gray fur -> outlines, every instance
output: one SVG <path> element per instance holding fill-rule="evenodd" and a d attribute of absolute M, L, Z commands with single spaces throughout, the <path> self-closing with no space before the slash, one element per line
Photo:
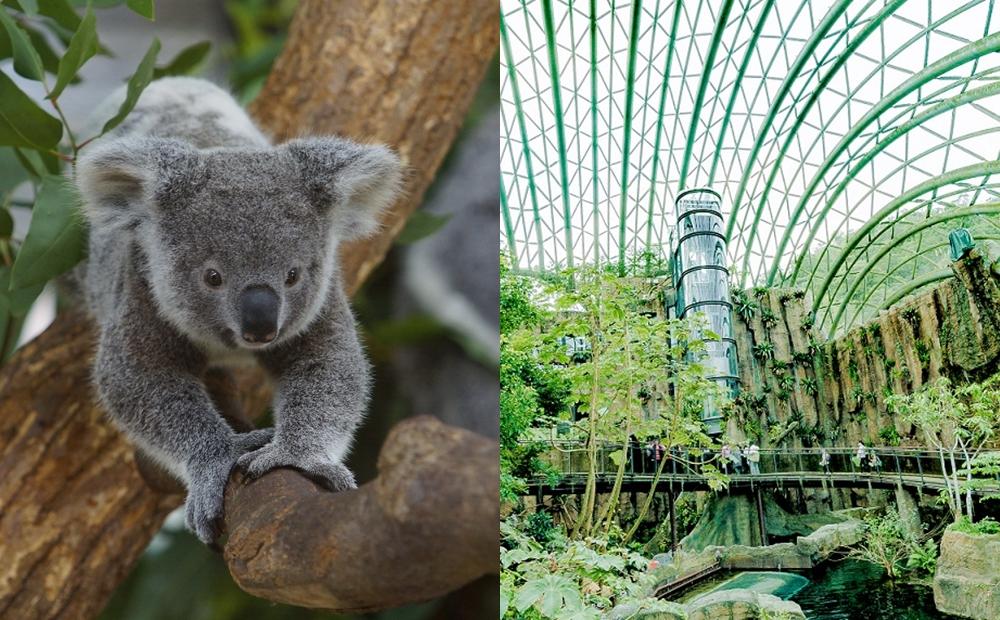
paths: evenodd
<path fill-rule="evenodd" d="M 355 487 L 354 477 L 342 462 L 369 398 L 369 369 L 343 289 L 337 261 L 338 243 L 374 232 L 379 212 L 393 201 L 402 179 L 398 158 L 383 146 L 364 146 L 338 138 L 307 138 L 272 147 L 229 96 L 209 82 L 187 78 L 168 78 L 149 85 L 126 124 L 83 150 L 75 172 L 91 227 L 90 252 L 84 283 L 88 307 L 101 329 L 94 373 L 98 394 L 113 420 L 134 442 L 188 484 L 187 523 L 203 542 L 218 537 L 224 488 L 234 463 L 256 477 L 277 466 L 295 467 L 336 491 Z M 276 428 L 238 435 L 220 418 L 201 380 L 209 365 L 257 362 L 276 380 Z M 280 297 L 277 338 L 266 345 L 242 340 L 237 297 L 248 286 L 268 287 Z M 204 279 L 207 268 L 222 274 L 223 286 L 213 289 Z M 292 267 L 301 274 L 292 286 L 285 283 Z"/>

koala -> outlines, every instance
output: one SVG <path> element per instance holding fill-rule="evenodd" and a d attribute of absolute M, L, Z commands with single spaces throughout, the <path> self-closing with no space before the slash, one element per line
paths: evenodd
<path fill-rule="evenodd" d="M 100 332 L 93 372 L 96 393 L 114 423 L 140 448 L 186 484 L 186 525 L 204 542 L 212 544 L 221 533 L 224 488 L 234 466 L 255 477 L 277 467 L 294 467 L 334 492 L 356 487 L 354 477 L 343 462 L 368 401 L 370 370 L 343 287 L 338 260 L 338 245 L 376 231 L 379 213 L 394 201 L 403 179 L 400 161 L 390 149 L 334 137 L 301 138 L 273 146 L 229 94 L 209 82 L 191 78 L 169 78 L 151 82 L 124 123 L 81 151 L 74 175 L 90 230 L 88 259 L 80 279 L 87 306 Z M 260 365 L 275 382 L 275 427 L 237 434 L 218 413 L 203 385 L 204 372 L 211 367 L 250 363 Z"/>

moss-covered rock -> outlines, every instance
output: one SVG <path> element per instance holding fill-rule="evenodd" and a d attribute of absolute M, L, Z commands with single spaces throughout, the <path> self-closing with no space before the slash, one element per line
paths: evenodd
<path fill-rule="evenodd" d="M 935 605 L 940 611 L 978 620 L 993 620 L 1000 617 L 1000 535 L 978 535 L 961 532 L 948 528 L 943 537 L 933 585 Z"/>
<path fill-rule="evenodd" d="M 648 598 L 619 605 L 603 616 L 608 620 L 687 620 L 689 616 L 686 607 L 681 604 L 652 598 Z"/>
<path fill-rule="evenodd" d="M 687 604 L 688 620 L 716 620 L 723 618 L 734 620 L 749 620 L 763 617 L 795 619 L 805 619 L 805 616 L 798 604 L 791 601 L 785 601 L 775 596 L 742 589 L 716 591 L 702 596 Z"/>

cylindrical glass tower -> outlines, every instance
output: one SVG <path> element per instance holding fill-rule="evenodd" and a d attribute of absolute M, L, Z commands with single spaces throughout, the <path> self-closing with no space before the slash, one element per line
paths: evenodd
<path fill-rule="evenodd" d="M 681 192 L 676 198 L 676 210 L 678 217 L 676 236 L 678 240 L 674 258 L 674 281 L 676 285 L 676 301 L 677 317 L 683 318 L 693 313 L 701 313 L 706 317 L 708 328 L 719 336 L 720 340 L 707 342 L 707 359 L 702 361 L 710 367 L 711 378 L 734 396 L 739 386 L 736 343 L 733 332 L 732 308 L 729 291 L 729 272 L 726 263 L 726 249 L 720 195 L 711 189 L 698 188 Z M 702 416 L 709 433 L 714 435 L 722 433 L 722 416 L 716 403 L 707 400 Z"/>

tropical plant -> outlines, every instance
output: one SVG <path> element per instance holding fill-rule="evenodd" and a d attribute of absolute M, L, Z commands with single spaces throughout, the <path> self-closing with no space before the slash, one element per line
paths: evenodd
<path fill-rule="evenodd" d="M 759 360 L 764 361 L 774 359 L 774 345 L 769 341 L 764 341 L 753 346 L 752 351 L 753 355 Z"/>
<path fill-rule="evenodd" d="M 541 348 L 541 361 L 564 367 L 578 413 L 584 418 L 578 425 L 586 437 L 587 480 L 578 515 L 571 533 L 576 539 L 592 535 L 602 521 L 606 533 L 614 521 L 628 460 L 624 448 L 610 455 L 617 468 L 608 500 L 597 515 L 597 482 L 599 446 L 608 440 L 627 446 L 632 436 L 659 440 L 668 451 L 677 446 L 701 446 L 711 443 L 700 421 L 705 401 L 725 402 L 718 385 L 707 379 L 708 371 L 700 362 L 706 350 L 705 339 L 717 339 L 699 319 L 668 320 L 647 316 L 639 311 L 657 283 L 651 280 L 618 277 L 612 268 L 582 267 L 567 272 L 547 286 L 545 293 L 555 309 L 552 323 L 546 330 L 547 345 Z M 583 336 L 592 344 L 587 359 L 571 360 L 565 346 L 558 344 L 562 338 Z M 625 539 L 630 539 L 650 508 L 653 494 L 649 493 Z M 662 459 L 651 485 L 655 488 L 667 459 Z M 645 403 L 638 395 L 641 389 L 646 395 Z M 721 485 L 714 477 L 709 482 Z"/>
<path fill-rule="evenodd" d="M 996 375 L 981 383 L 973 383 L 954 389 L 948 379 L 942 378 L 909 395 L 895 395 L 887 399 L 887 406 L 904 420 L 918 426 L 928 444 L 937 451 L 946 484 L 948 504 L 956 521 L 964 514 L 971 520 L 973 516 L 974 464 L 1000 426 L 1000 375 Z"/>
<path fill-rule="evenodd" d="M 889 507 L 881 514 L 871 514 L 865 518 L 865 532 L 861 541 L 849 550 L 848 557 L 871 563 L 883 568 L 892 580 L 908 570 L 907 564 L 912 554 L 921 550 L 923 543 L 911 532 L 905 528 L 895 508 Z"/>

